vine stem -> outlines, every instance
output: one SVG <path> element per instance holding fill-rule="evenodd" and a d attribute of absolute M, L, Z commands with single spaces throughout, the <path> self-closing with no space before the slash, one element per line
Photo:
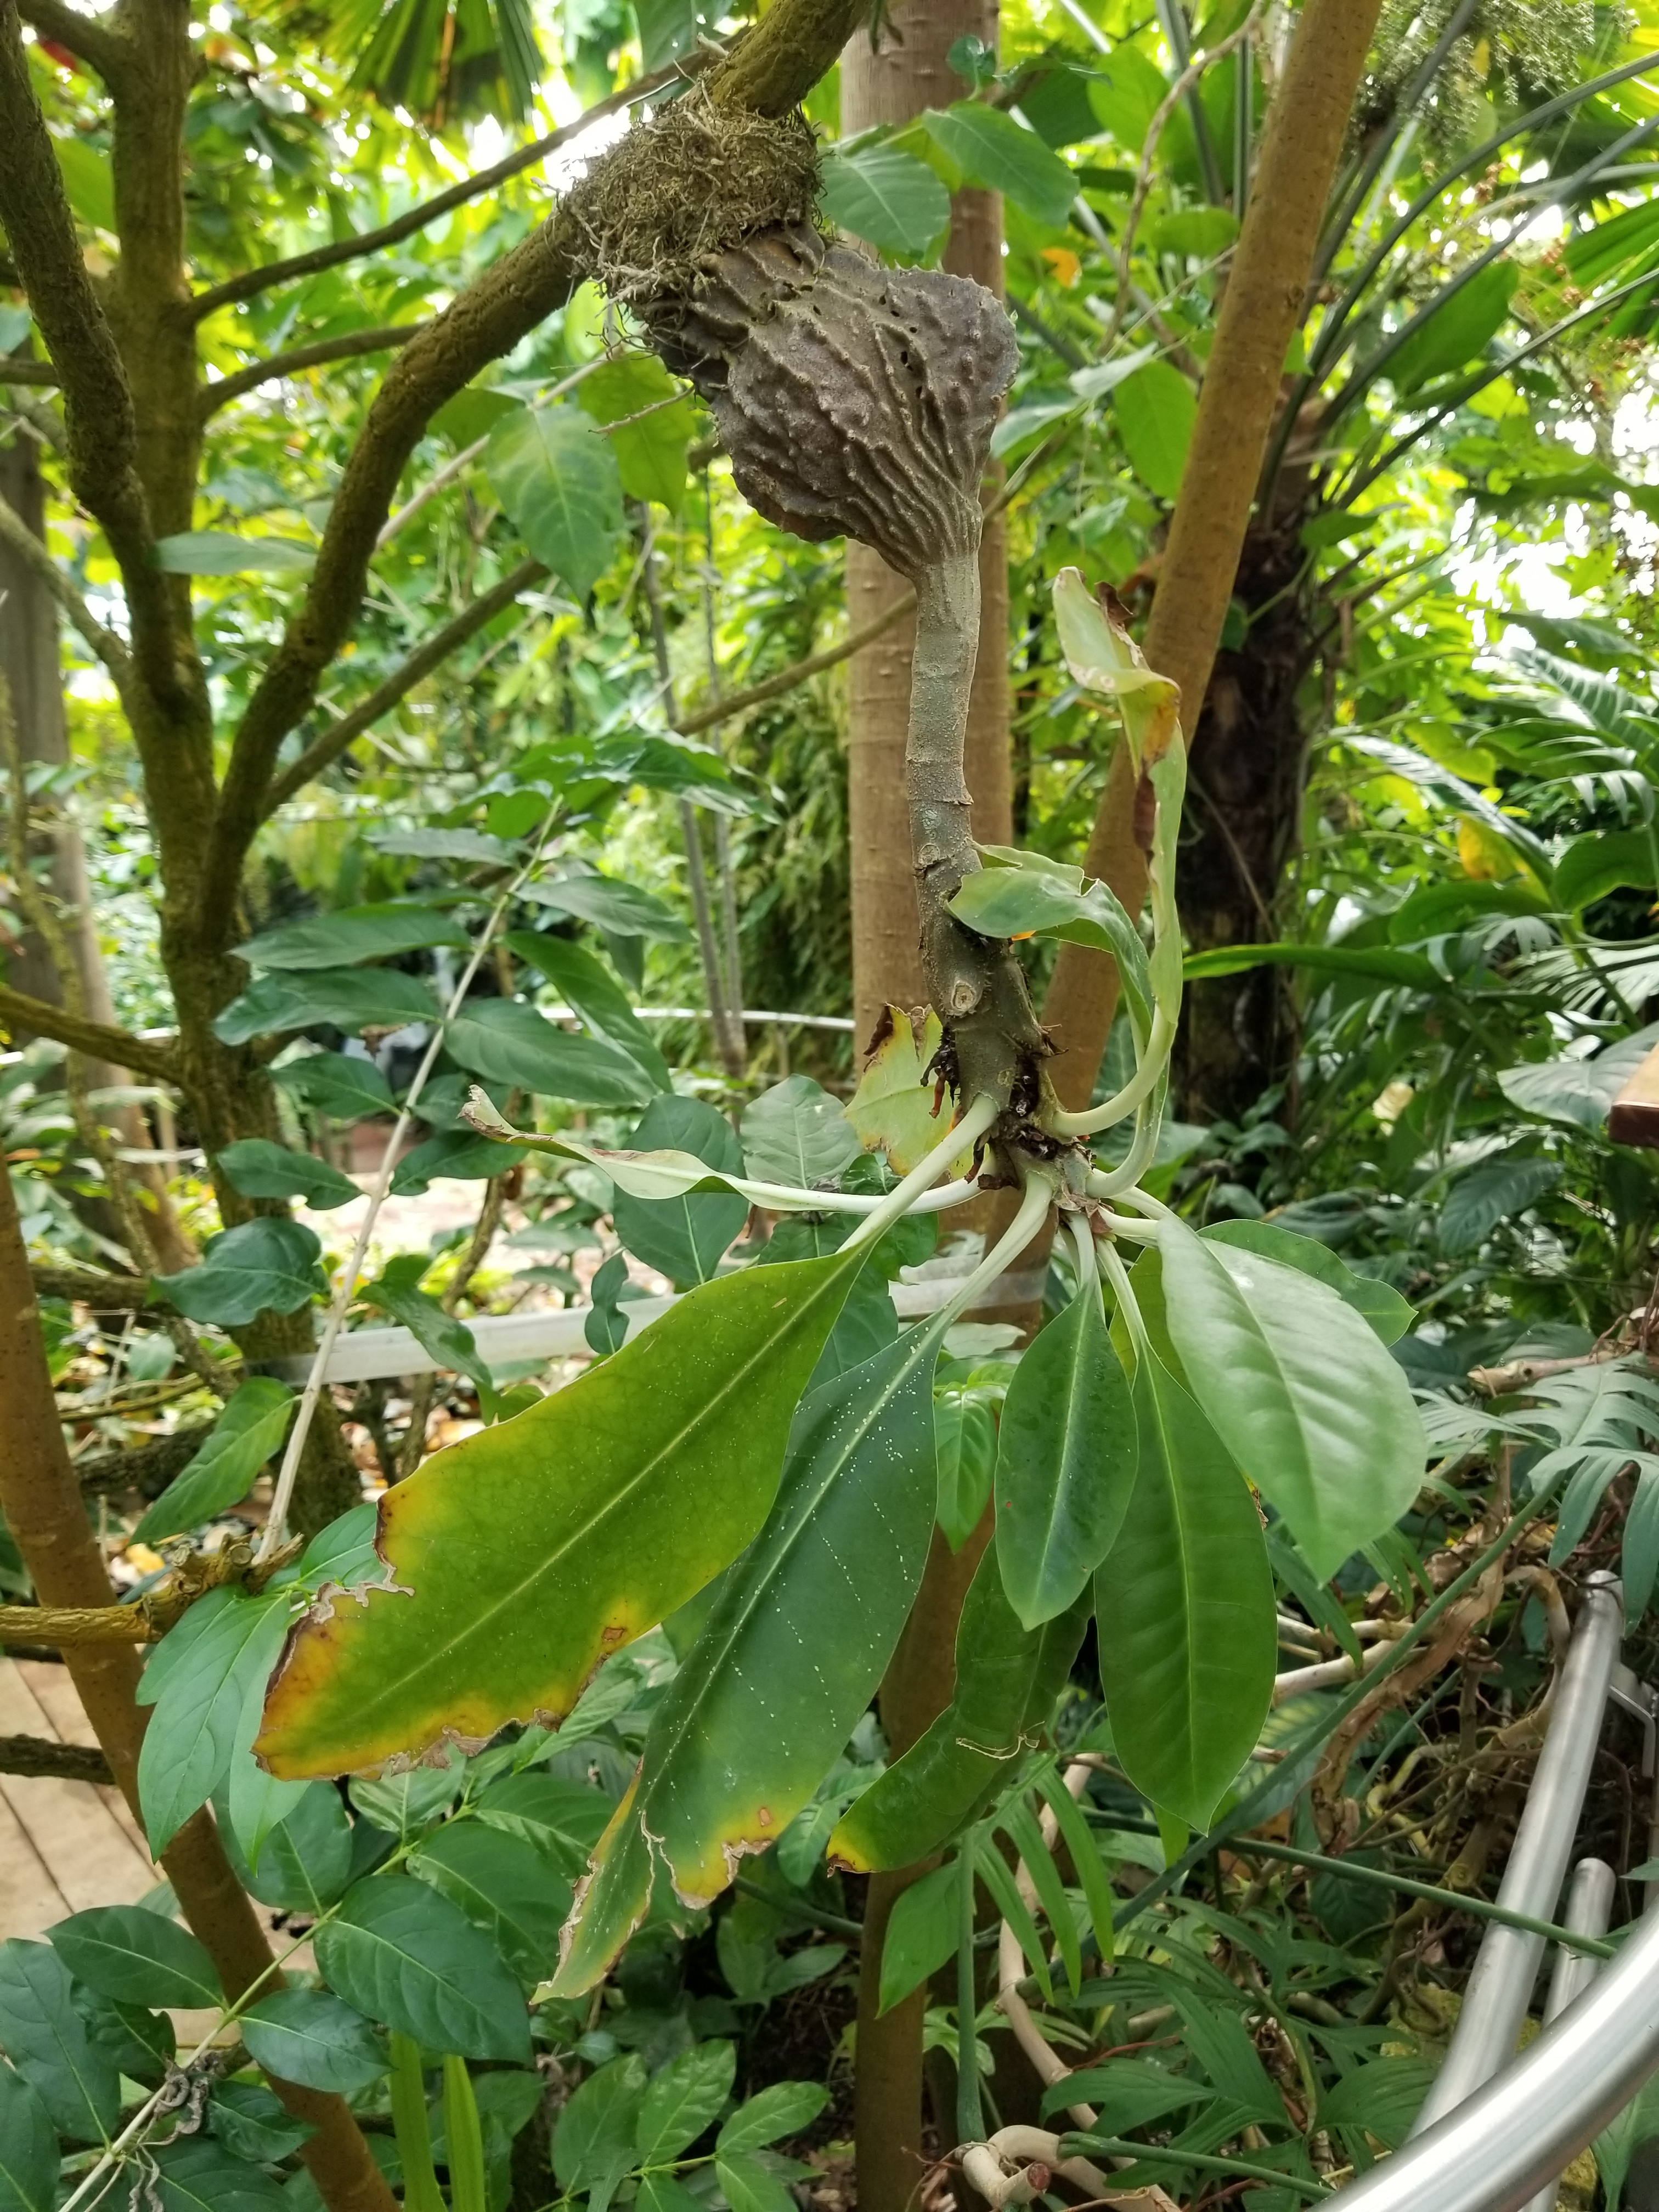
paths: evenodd
<path fill-rule="evenodd" d="M 355 1295 L 372 1234 L 395 1172 L 400 1144 L 415 1115 L 415 1109 L 442 1046 L 448 1024 L 459 1012 L 514 898 L 539 866 L 552 823 L 551 811 L 544 819 L 532 854 L 500 896 L 428 1042 L 388 1139 L 384 1158 L 351 1252 L 335 1291 L 290 1431 L 255 1562 L 267 1560 L 282 1545 L 303 1449 L 320 1395 L 327 1364 Z"/>
<path fill-rule="evenodd" d="M 975 1146 L 997 1119 L 1001 1109 L 994 1097 L 976 1097 L 951 1130 L 866 1218 L 846 1243 L 848 1249 L 872 1242 L 911 1209 L 913 1203 L 943 1176 L 954 1158 Z"/>

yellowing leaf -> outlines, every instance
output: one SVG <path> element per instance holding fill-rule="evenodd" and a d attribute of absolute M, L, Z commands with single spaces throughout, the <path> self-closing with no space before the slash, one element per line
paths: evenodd
<path fill-rule="evenodd" d="M 856 1092 L 844 1110 L 865 1151 L 882 1151 L 896 1174 L 908 1173 L 949 1132 L 953 1121 L 941 1117 L 951 1110 L 947 1094 L 940 1094 L 937 1112 L 935 1080 L 926 1073 L 942 1042 L 942 1028 L 937 1014 L 928 1010 L 919 1037 L 910 1014 L 890 1006 Z M 951 1166 L 953 1176 L 966 1176 L 971 1165 L 971 1152 L 966 1152 Z"/>

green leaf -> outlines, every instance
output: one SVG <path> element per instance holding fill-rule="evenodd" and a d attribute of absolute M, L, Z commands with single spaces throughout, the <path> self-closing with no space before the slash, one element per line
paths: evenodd
<path fill-rule="evenodd" d="M 937 1521 L 952 1552 L 958 1552 L 978 1526 L 991 1497 L 997 1451 L 997 1428 L 988 1407 L 969 1392 L 946 1391 L 936 1397 L 934 1411 L 937 1462 Z"/>
<path fill-rule="evenodd" d="M 389 2063 L 386 2049 L 368 2020 L 339 1997 L 325 1990 L 286 1988 L 258 1999 L 241 2017 L 241 2032 L 249 2053 L 268 2074 L 311 2088 L 347 2094 L 369 2087 L 385 2076 Z"/>
<path fill-rule="evenodd" d="M 730 2094 L 735 2072 L 736 2045 L 729 2041 L 702 2042 L 672 2061 L 650 2081 L 635 2125 L 635 2148 L 639 2164 L 654 2166 L 678 2158 L 719 2117 Z"/>
<path fill-rule="evenodd" d="M 38 2092 L 12 2067 L 0 2061 L 0 2212 L 52 2212 L 58 2200 L 59 2152 L 53 2121 Z"/>
<path fill-rule="evenodd" d="M 351 1878 L 353 1828 L 333 1787 L 319 1783 L 308 1785 L 299 1800 L 264 1839 L 256 1869 L 248 1866 L 231 1832 L 226 1844 L 239 1880 L 260 1902 L 281 1910 L 314 1918 L 341 1896 Z M 224 1838 L 228 1814 L 219 1824 Z"/>
<path fill-rule="evenodd" d="M 1207 260 L 1219 255 L 1237 240 L 1240 223 L 1229 210 L 1213 207 L 1188 209 L 1160 218 L 1151 226 L 1148 237 L 1156 252 Z"/>
<path fill-rule="evenodd" d="M 1316 974 L 1426 989 L 1441 988 L 1441 980 L 1431 962 L 1422 954 L 1386 946 L 1364 947 L 1273 943 L 1227 946 L 1188 956 L 1183 969 L 1188 981 L 1243 973 L 1264 965 L 1302 967 Z"/>
<path fill-rule="evenodd" d="M 1008 1389 L 1000 1422 L 995 1480 L 997 1553 L 1005 1590 L 1024 1629 L 1034 1630 L 1071 1607 L 1109 1549 L 1128 1506 L 1136 1469 L 1135 1427 L 1128 1382 L 1109 1340 L 1097 1285 L 1091 1274 L 1064 1311 L 1042 1329 L 1021 1360 Z"/>
<path fill-rule="evenodd" d="M 1646 830 L 1618 831 L 1598 830 L 1571 840 L 1553 872 L 1553 889 L 1562 907 L 1577 914 L 1620 888 L 1652 889 L 1659 883 L 1659 870 L 1656 869 L 1653 838 Z"/>
<path fill-rule="evenodd" d="M 1171 2074 L 1143 2058 L 1115 2058 L 1068 2074 L 1044 2093 L 1041 2112 L 1044 2120 L 1073 2103 L 1085 2102 L 1097 2108 L 1097 2132 L 1121 2136 L 1193 2105 L 1213 2101 L 1218 2091 L 1201 2082 Z M 1326 2115 L 1323 2096 L 1319 2108 L 1322 2124 Z"/>
<path fill-rule="evenodd" d="M 933 1325 L 912 1331 L 869 1363 L 814 1392 L 798 1411 L 777 1500 L 763 1529 L 723 1584 L 704 1629 L 653 1713 L 635 1781 L 600 1846 L 553 1986 L 559 1995 L 578 1994 L 599 1979 L 647 1909 L 655 1869 L 664 1868 L 682 1902 L 708 1903 L 729 1884 L 742 1855 L 765 1849 L 809 1801 L 868 1705 L 912 1606 L 927 1553 L 935 1502 L 931 1380 L 940 1332 Z"/>
<path fill-rule="evenodd" d="M 731 2212 L 788 2212 L 796 2202 L 785 2185 L 768 2166 L 751 2155 L 718 2154 L 715 2160 L 715 2173 Z"/>
<path fill-rule="evenodd" d="M 1459 1177 L 1447 1194 L 1439 1215 L 1439 1239 L 1442 1250 L 1451 1257 L 1475 1251 L 1497 1225 L 1528 1210 L 1562 1181 L 1565 1165 L 1556 1159 L 1510 1158 L 1482 1164 Z"/>
<path fill-rule="evenodd" d="M 298 1198 L 314 1211 L 328 1211 L 358 1200 L 363 1192 L 342 1171 L 313 1155 L 266 1139 L 245 1139 L 225 1146 L 216 1157 L 234 1188 L 247 1197 L 286 1200 Z"/>
<path fill-rule="evenodd" d="M 562 2110 L 554 2130 L 551 2153 L 554 2174 L 567 2191 L 574 2191 L 611 2172 L 626 2172 L 634 2161 L 635 2136 L 647 2085 L 646 2064 L 637 2053 L 629 2052 L 601 2066 L 581 2084 Z"/>
<path fill-rule="evenodd" d="M 514 1419 L 438 1454 L 381 1500 L 380 1546 L 397 1585 L 302 1622 L 271 1694 L 260 1753 L 278 1774 L 331 1775 L 428 1746 L 445 1728 L 486 1739 L 507 1718 L 568 1712 L 599 1658 L 654 1626 L 716 1575 L 757 1532 L 775 1493 L 793 1412 L 864 1255 L 738 1273 L 697 1289 L 611 1358 Z"/>
<path fill-rule="evenodd" d="M 526 885 L 522 895 L 528 901 L 587 922 L 601 930 L 623 938 L 641 937 L 665 943 L 690 944 L 690 930 L 659 898 L 640 887 L 591 872 L 571 873 Z"/>
<path fill-rule="evenodd" d="M 185 1820 L 207 1801 L 228 1774 L 241 1732 L 245 1705 L 270 1674 L 287 1634 L 289 1614 L 286 1595 L 252 1598 L 228 1590 L 228 1603 L 215 1612 L 188 1650 L 188 1657 L 169 1668 L 157 1690 L 148 1668 L 143 1686 L 155 1707 L 140 1751 L 137 1781 L 150 1849 L 160 1854 Z"/>
<path fill-rule="evenodd" d="M 612 1199 L 612 1217 L 617 1236 L 628 1251 L 681 1286 L 711 1280 L 728 1246 L 740 1233 L 749 1216 L 749 1200 L 739 1195 L 705 1192 L 659 1200 L 637 1199 L 619 1188 Z M 704 1101 L 667 1093 L 653 1100 L 628 1141 L 634 1151 L 675 1150 L 690 1154 L 724 1174 L 743 1176 L 744 1151 L 726 1118 Z"/>
<path fill-rule="evenodd" d="M 271 1069 L 273 1079 L 318 1112 L 331 1119 L 354 1121 L 362 1117 L 389 1114 L 395 1104 L 386 1079 L 372 1060 L 337 1053 L 313 1053 Z"/>
<path fill-rule="evenodd" d="M 212 2008 L 222 2005 L 226 1999 L 216 1969 L 201 1942 L 177 1923 L 138 1906 L 113 1905 L 85 1910 L 47 1929 L 48 1940 L 78 1981 L 112 1999 L 149 2007 Z"/>
<path fill-rule="evenodd" d="M 428 1827 L 455 1802 L 465 1784 L 465 1769 L 457 1755 L 447 1750 L 440 1762 L 404 1766 L 374 1778 L 354 1778 L 348 1790 L 355 1808 L 399 1842 L 405 1844 Z"/>
<path fill-rule="evenodd" d="M 296 1394 L 288 1386 L 270 1377 L 254 1376 L 245 1382 L 232 1394 L 192 1460 L 145 1512 L 133 1533 L 135 1540 L 148 1543 L 198 1528 L 247 1495 L 261 1469 L 282 1448 Z"/>
<path fill-rule="evenodd" d="M 483 1079 L 578 1104 L 614 1108 L 647 1104 L 656 1085 L 632 1053 L 606 1040 L 566 1030 L 520 1001 L 483 998 L 471 1000 L 446 1026 L 446 1045 L 454 1060 Z"/>
<path fill-rule="evenodd" d="M 77 2143 L 103 2141 L 115 2131 L 121 2103 L 118 2078 L 113 2060 L 93 2041 L 72 2001 L 70 1969 L 56 1951 L 45 1944 L 15 1938 L 0 1944 L 0 2041 L 19 2075 L 36 2093 L 58 2131 Z"/>
<path fill-rule="evenodd" d="M 718 2149 L 729 2159 L 750 2153 L 781 2138 L 799 2134 L 814 2121 L 830 2102 L 829 2090 L 816 2081 L 787 2081 L 775 2083 L 745 2100 L 722 2125 L 717 2138 Z"/>
<path fill-rule="evenodd" d="M 1650 2080 L 1602 2132 L 1594 2138 L 1591 2147 L 1608 2212 L 1620 2212 L 1632 2163 L 1640 2145 L 1659 2136 L 1659 2086 Z"/>
<path fill-rule="evenodd" d="M 994 1549 L 980 1563 L 964 1602 L 956 1638 L 956 1680 L 951 1703 L 914 1745 L 854 1802 L 830 1838 L 830 1863 L 860 1873 L 908 1866 L 930 1855 L 973 1820 L 1008 1778 L 1020 1753 L 1038 1741 L 1081 1641 L 1091 1604 L 1086 1591 L 1066 1613 L 1030 1632 L 1023 1628 L 1006 1598 Z"/>
<path fill-rule="evenodd" d="M 438 1009 L 429 988 L 418 978 L 392 969 L 341 969 L 265 973 L 222 1012 L 214 1023 L 214 1033 L 224 1043 L 236 1046 L 258 1036 L 327 1025 L 354 1035 L 370 1028 L 392 1028 L 437 1019 Z"/>
<path fill-rule="evenodd" d="M 160 2087 L 178 2051 L 176 2033 L 169 2014 L 105 1998 L 78 1981 L 72 1988 L 72 1998 L 94 2045 L 106 2052 L 124 2075 L 152 2087 Z"/>
<path fill-rule="evenodd" d="M 251 1323 L 261 1311 L 290 1314 L 327 1289 L 319 1264 L 320 1243 L 313 1231 L 286 1218 L 260 1218 L 208 1239 L 201 1263 L 175 1275 L 155 1277 L 155 1287 L 190 1320 L 231 1328 Z"/>
<path fill-rule="evenodd" d="M 161 2144 L 153 2154 L 157 2176 L 151 2192 L 160 2212 L 285 2212 L 286 2197 L 280 2185 L 258 2166 L 246 2163 L 214 2141 L 187 2137 Z"/>
<path fill-rule="evenodd" d="M 1382 369 L 1401 396 L 1415 391 L 1436 377 L 1462 367 L 1480 356 L 1509 316 L 1510 304 L 1521 275 L 1518 266 L 1506 256 L 1447 288 L 1438 305 L 1431 306 Z"/>
<path fill-rule="evenodd" d="M 526 1842 L 573 1880 L 586 1873 L 589 1858 L 614 1810 L 611 1800 L 590 1785 L 534 1770 L 503 1778 L 489 1786 L 474 1802 L 474 1814 L 482 1823 Z"/>
<path fill-rule="evenodd" d="M 878 2013 L 885 2014 L 957 1954 L 961 1926 L 961 1875 L 955 1860 L 925 1874 L 904 1888 L 895 1900 L 883 1938 L 879 1979 Z"/>
<path fill-rule="evenodd" d="M 653 353 L 618 354 L 588 371 L 578 390 L 579 404 L 597 423 L 608 428 L 604 441 L 614 453 L 623 491 L 630 499 L 657 501 L 678 516 L 683 502 L 687 474 L 686 453 L 696 418 L 692 399 Z"/>
<path fill-rule="evenodd" d="M 1179 493 L 1196 417 L 1197 400 L 1185 377 L 1167 361 L 1150 362 L 1117 386 L 1113 395 L 1114 410 L 1127 455 L 1139 477 L 1161 500 L 1172 502 Z"/>
<path fill-rule="evenodd" d="M 410 1873 L 443 1894 L 490 1939 L 500 1955 L 525 1984 L 532 1985 L 551 1973 L 556 1962 L 560 1932 L 572 1902 L 572 1882 L 548 1859 L 521 1838 L 473 1820 L 447 1822 L 425 1838 L 408 1862 Z"/>
<path fill-rule="evenodd" d="M 348 1893 L 335 1917 L 319 1927 L 314 1943 L 319 1966 L 331 1987 L 356 2009 L 429 2049 L 472 2057 L 526 2061 L 531 2054 L 527 2014 L 522 1996 L 493 1946 L 450 1900 L 426 1883 L 390 1875 L 364 1879 Z"/>
<path fill-rule="evenodd" d="M 837 1099 L 807 1076 L 792 1075 L 763 1092 L 744 1109 L 741 1121 L 742 1152 L 751 1178 L 808 1188 L 830 1182 L 859 1156 L 861 1146 Z"/>
<path fill-rule="evenodd" d="M 1170 1215 L 1160 1222 L 1159 1246 L 1169 1330 L 1192 1392 L 1228 1452 L 1285 1519 L 1316 1577 L 1328 1579 L 1356 1551 L 1394 1525 L 1421 1487 L 1426 1455 L 1423 1428 L 1405 1373 L 1361 1317 L 1324 1283 L 1235 1245 L 1207 1243 Z"/>
<path fill-rule="evenodd" d="M 636 1060 L 656 1088 L 665 1092 L 672 1089 L 672 1075 L 661 1053 L 618 984 L 592 955 L 569 939 L 538 931 L 511 932 L 504 940 L 514 956 L 537 968 L 589 1029 L 602 1033 Z"/>
<path fill-rule="evenodd" d="M 441 945 L 465 951 L 471 946 L 468 934 L 451 915 L 434 907 L 412 901 L 350 907 L 258 934 L 234 947 L 235 957 L 259 970 L 315 970 L 398 956 L 409 951 Z"/>
<path fill-rule="evenodd" d="M 468 1375 L 477 1387 L 481 1409 L 486 1421 L 496 1419 L 499 1401 L 489 1364 L 477 1350 L 473 1334 L 466 1324 L 447 1312 L 439 1300 L 418 1289 L 418 1278 L 428 1263 L 424 1255 L 392 1261 L 379 1280 L 364 1287 L 361 1294 L 365 1303 L 405 1328 L 442 1368 Z"/>
<path fill-rule="evenodd" d="M 1659 1024 L 1653 1024 L 1603 1048 L 1592 1059 L 1570 1057 L 1500 1071 L 1497 1079 L 1504 1096 L 1522 1111 L 1604 1135 L 1607 1115 L 1614 1100 L 1659 1040 Z"/>
<path fill-rule="evenodd" d="M 921 120 L 936 145 L 973 185 L 1006 195 L 1040 223 L 1050 228 L 1064 228 L 1079 186 L 1073 171 L 1031 131 L 1024 129 L 1006 112 L 976 101 L 961 101 L 944 111 L 927 109 Z"/>
<path fill-rule="evenodd" d="M 313 2124 L 291 2116 L 273 2093 L 255 2084 L 231 2080 L 215 2083 L 206 2119 L 212 2135 L 231 2155 L 255 2163 L 277 2162 L 289 2156 L 318 2131 Z"/>
<path fill-rule="evenodd" d="M 1200 1409 L 1148 1346 L 1141 1346 L 1132 1385 L 1139 1444 L 1139 1469 L 1125 1523 L 1095 1580 L 1101 1668 L 1115 1754 L 1133 1784 L 1150 1801 L 1205 1830 L 1218 1802 L 1248 1758 L 1271 1703 L 1277 1655 L 1273 1583 L 1257 1510 L 1243 1479 Z"/>
<path fill-rule="evenodd" d="M 579 407 L 558 404 L 520 410 L 501 418 L 491 433 L 484 462 L 492 486 L 530 551 L 566 583 L 579 599 L 585 599 L 610 562 L 623 524 L 621 479 L 616 456 Z"/>
<path fill-rule="evenodd" d="M 1328 1246 L 1267 1221 L 1230 1220 L 1212 1224 L 1202 1232 L 1206 1241 L 1235 1246 L 1298 1270 L 1327 1285 L 1363 1316 L 1383 1345 L 1394 1344 L 1409 1328 L 1415 1314 L 1409 1302 L 1387 1283 L 1352 1271 Z"/>
<path fill-rule="evenodd" d="M 1399 2148 L 1407 2139 L 1432 2081 L 1434 2068 L 1429 2061 L 1393 2057 L 1358 2066 L 1320 2093 L 1319 2121 L 1321 2127 L 1372 2135 L 1390 2149 Z"/>
<path fill-rule="evenodd" d="M 228 576 L 249 573 L 294 574 L 309 571 L 314 565 L 317 550 L 313 544 L 269 537 L 246 538 L 220 532 L 188 532 L 159 538 L 154 547 L 155 565 L 164 572 L 188 575 Z"/>
<path fill-rule="evenodd" d="M 112 155 L 87 139 L 65 134 L 53 134 L 51 143 L 64 177 L 66 193 L 72 210 L 82 223 L 117 236 Z M 21 342 L 21 335 L 8 343 L 7 351 Z"/>
<path fill-rule="evenodd" d="M 895 147 L 877 143 L 849 152 L 827 151 L 820 170 L 820 206 L 830 222 L 884 251 L 919 260 L 927 258 L 951 222 L 951 198 L 943 182 L 924 161 Z"/>

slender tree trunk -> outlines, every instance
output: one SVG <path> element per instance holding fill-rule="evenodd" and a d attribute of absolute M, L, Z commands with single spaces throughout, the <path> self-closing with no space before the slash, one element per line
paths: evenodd
<path fill-rule="evenodd" d="M 920 1005 L 926 997 L 918 946 L 919 921 L 903 801 L 903 769 L 915 624 L 910 617 L 851 658 L 848 748 L 854 1014 L 860 1042 L 868 1037 L 884 1004 Z M 995 48 L 998 0 L 899 0 L 884 15 L 890 27 L 877 52 L 862 27 L 843 52 L 841 77 L 842 127 L 846 135 L 881 124 L 902 124 L 928 106 L 946 106 L 967 91 L 945 59 L 957 38 L 972 34 Z M 964 771 L 974 801 L 974 833 L 981 842 L 1008 842 L 1011 817 L 1006 629 L 1008 611 L 1006 530 L 1000 515 L 985 530 L 981 555 L 981 641 L 967 729 Z M 1003 295 L 1001 202 L 999 195 L 967 190 L 955 196 L 945 267 Z M 850 544 L 846 550 L 848 623 L 855 628 L 871 621 L 911 587 L 868 549 Z"/>
<path fill-rule="evenodd" d="M 0 1459 L 0 1505 L 44 1605 L 105 1607 L 114 1596 L 65 1449 L 49 1376 L 27 1256 L 9 1178 L 0 1174 L 0 1396 L 7 1408 L 9 1449 Z M 161 1856 L 186 1919 L 214 1959 L 227 1991 L 235 1997 L 262 1977 L 270 1989 L 283 1982 L 252 1904 L 233 1875 L 211 1820 L 204 1810 L 187 1822 Z M 394 2200 L 350 2112 L 340 2098 L 274 2080 L 271 2084 L 289 2111 L 317 2129 L 301 2153 L 330 2212 L 394 2212 Z M 66 1665 L 112 1773 L 137 1819 L 143 1822 L 135 1776 L 146 1713 L 134 1702 L 141 1667 L 133 1646 L 77 1645 L 64 1651 Z"/>

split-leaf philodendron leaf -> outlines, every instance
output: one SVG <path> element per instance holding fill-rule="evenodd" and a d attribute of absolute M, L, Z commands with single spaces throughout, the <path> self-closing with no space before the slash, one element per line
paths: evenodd
<path fill-rule="evenodd" d="M 563 1717 L 599 1662 L 684 1604 L 753 1539 L 775 1498 L 794 1408 L 864 1256 L 861 1251 L 736 1273 L 702 1286 L 613 1357 L 526 1412 L 437 1455 L 380 1501 L 378 1546 L 392 1570 L 391 1588 L 326 1597 L 297 1628 L 274 1681 L 257 1751 L 273 1772 L 289 1778 L 332 1775 L 425 1748 L 444 1734 L 485 1739 L 509 1718 Z"/>

